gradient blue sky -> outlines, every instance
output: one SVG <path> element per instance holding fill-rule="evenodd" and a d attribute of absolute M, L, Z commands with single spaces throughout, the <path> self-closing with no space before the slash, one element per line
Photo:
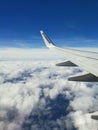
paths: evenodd
<path fill-rule="evenodd" d="M 0 47 L 9 47 L 30 48 L 41 48 L 45 47 L 39 32 L 40 30 L 44 30 L 57 45 L 62 46 L 75 46 L 73 47 L 79 46 L 86 47 L 84 46 L 94 47 L 98 46 L 98 0 L 1 0 L 0 3 Z"/>

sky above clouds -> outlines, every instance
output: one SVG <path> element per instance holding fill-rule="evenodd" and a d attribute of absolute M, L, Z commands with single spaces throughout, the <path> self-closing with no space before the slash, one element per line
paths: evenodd
<path fill-rule="evenodd" d="M 96 0 L 46 0 L 13 0 L 5 0 L 1 0 L 0 3 L 0 47 L 9 47 L 30 48 L 41 48 L 45 47 L 39 32 L 40 30 L 44 30 L 53 40 L 57 45 L 62 46 L 89 46 L 94 47 L 98 46 L 98 23 L 98 1 Z"/>

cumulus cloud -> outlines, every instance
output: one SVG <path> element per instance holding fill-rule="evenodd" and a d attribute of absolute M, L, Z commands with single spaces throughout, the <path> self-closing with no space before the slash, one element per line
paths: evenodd
<path fill-rule="evenodd" d="M 91 119 L 90 114 L 90 113 L 98 110 L 98 84 L 87 83 L 83 83 L 71 82 L 67 81 L 67 78 L 72 75 L 81 71 L 83 71 L 78 68 L 57 67 L 54 65 L 58 62 L 57 60 L 53 61 L 38 61 L 34 60 L 36 61 L 2 61 L 0 64 L 0 130 L 40 130 L 45 130 L 45 129 L 49 130 L 53 129 L 54 130 L 61 130 L 65 129 L 70 130 L 88 130 L 97 129 L 97 122 Z"/>

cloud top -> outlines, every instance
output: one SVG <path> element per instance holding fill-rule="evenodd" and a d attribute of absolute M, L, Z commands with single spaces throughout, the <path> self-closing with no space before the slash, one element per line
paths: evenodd
<path fill-rule="evenodd" d="M 97 122 L 91 119 L 90 114 L 91 112 L 96 111 L 98 110 L 98 84 L 86 83 L 68 82 L 67 79 L 68 76 L 80 72 L 79 68 L 56 67 L 55 64 L 59 61 L 53 61 L 46 61 L 2 61 L 0 64 L 0 129 L 2 130 L 6 129 L 7 130 L 27 130 L 31 129 L 32 130 L 36 129 L 37 130 L 41 129 L 42 130 L 47 129 L 52 130 L 50 129 L 59 130 L 65 129 L 70 130 L 78 130 L 76 129 L 83 130 L 89 130 L 96 129 L 97 127 Z"/>

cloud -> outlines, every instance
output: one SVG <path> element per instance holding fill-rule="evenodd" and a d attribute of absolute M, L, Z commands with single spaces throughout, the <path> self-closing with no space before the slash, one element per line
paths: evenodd
<path fill-rule="evenodd" d="M 76 129 L 83 130 L 88 130 L 97 129 L 97 122 L 91 119 L 90 114 L 91 112 L 96 111 L 98 110 L 98 84 L 86 83 L 69 82 L 67 79 L 68 77 L 81 71 L 83 71 L 78 68 L 74 68 L 60 67 L 55 66 L 56 63 L 60 61 L 56 60 L 54 61 L 52 60 L 45 60 L 41 61 L 37 60 L 33 61 L 2 61 L 0 64 L 0 130 L 30 130 L 28 129 L 35 130 L 45 130 L 43 129 L 52 130 L 50 129 L 57 130 L 61 130 L 65 129 L 70 130 L 78 130 Z"/>
<path fill-rule="evenodd" d="M 46 49 L 33 49 L 27 48 L 29 49 L 25 48 L 27 49 L 15 48 L 0 48 L 0 59 L 1 61 L 10 60 L 39 60 L 44 59 L 42 60 L 50 59 L 54 59 L 61 58 L 58 54 L 52 51 L 51 52 L 50 54 L 50 50 Z"/>

